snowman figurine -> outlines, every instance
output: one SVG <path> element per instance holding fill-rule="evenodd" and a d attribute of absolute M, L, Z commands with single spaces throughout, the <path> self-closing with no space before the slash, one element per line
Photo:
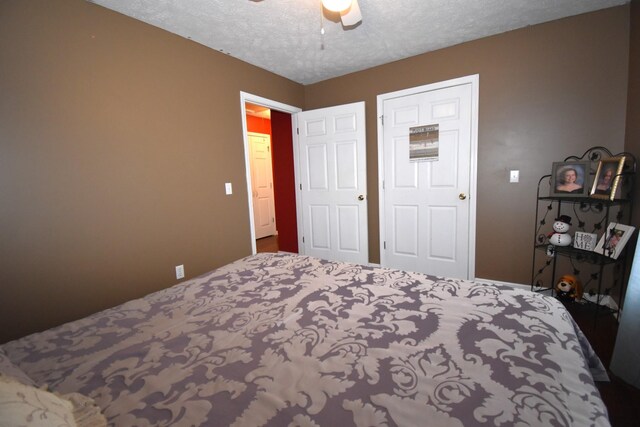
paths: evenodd
<path fill-rule="evenodd" d="M 571 235 L 567 234 L 571 225 L 571 217 L 564 215 L 559 216 L 561 217 L 556 218 L 552 228 L 553 228 L 554 232 L 549 234 L 548 238 L 551 245 L 558 246 L 569 246 L 572 241 Z"/>

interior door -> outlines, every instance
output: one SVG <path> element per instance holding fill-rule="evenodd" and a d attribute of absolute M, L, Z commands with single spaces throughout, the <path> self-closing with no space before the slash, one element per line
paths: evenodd
<path fill-rule="evenodd" d="M 401 269 L 443 276 L 468 279 L 473 275 L 470 268 L 470 247 L 475 242 L 470 233 L 470 201 L 472 158 L 472 83 L 466 83 L 385 99 L 383 103 L 383 193 L 384 239 L 382 251 L 383 265 Z M 437 125 L 438 138 L 436 156 L 410 160 L 410 132 L 420 132 L 422 126 Z"/>
<path fill-rule="evenodd" d="M 254 220 L 255 233 L 256 239 L 269 236 L 276 234 L 275 207 L 272 166 L 271 146 L 269 134 L 248 133 L 250 150 L 251 155 L 250 158 L 253 198 Z"/>
<path fill-rule="evenodd" d="M 297 113 L 300 177 L 299 188 L 302 225 L 301 247 L 302 253 L 326 259 L 367 264 L 368 260 L 368 242 L 366 184 L 366 146 L 364 102 L 349 104 Z"/>

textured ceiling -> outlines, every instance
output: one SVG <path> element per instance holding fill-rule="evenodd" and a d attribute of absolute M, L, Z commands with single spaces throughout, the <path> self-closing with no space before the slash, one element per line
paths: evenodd
<path fill-rule="evenodd" d="M 523 27 L 591 11 L 623 4 L 630 0 L 358 0 L 363 18 L 362 23 L 348 30 L 343 29 L 338 16 L 329 12 L 322 13 L 321 0 L 88 0 L 105 7 L 187 38 L 302 84 L 309 84 L 434 50 Z M 321 24 L 326 34 L 321 35 Z"/>

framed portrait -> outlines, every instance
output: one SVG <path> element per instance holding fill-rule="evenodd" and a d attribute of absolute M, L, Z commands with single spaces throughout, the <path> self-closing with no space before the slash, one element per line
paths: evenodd
<path fill-rule="evenodd" d="M 567 197 L 587 197 L 589 193 L 588 176 L 589 178 L 589 161 L 573 161 L 571 162 L 554 162 L 552 166 L 551 183 L 550 196 Z"/>
<path fill-rule="evenodd" d="M 635 227 L 616 223 L 610 223 L 607 228 L 607 229 L 599 241 L 594 251 L 600 254 L 616 259 L 620 255 L 633 233 Z"/>
<path fill-rule="evenodd" d="M 620 175 L 624 167 L 625 157 L 621 156 L 622 157 L 613 157 L 600 160 L 590 193 L 591 197 L 594 198 L 608 200 L 614 200 L 617 188 L 620 181 Z"/>

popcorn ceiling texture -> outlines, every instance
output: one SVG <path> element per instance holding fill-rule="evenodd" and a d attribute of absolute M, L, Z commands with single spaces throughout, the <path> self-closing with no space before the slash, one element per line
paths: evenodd
<path fill-rule="evenodd" d="M 343 29 L 338 16 L 326 11 L 321 19 L 321 0 L 89 0 L 95 3 L 189 39 L 302 84 L 309 84 L 468 41 L 540 23 L 627 3 L 625 0 L 358 0 L 363 18 L 362 23 L 350 29 Z M 326 31 L 323 37 L 320 32 L 321 20 Z"/>

